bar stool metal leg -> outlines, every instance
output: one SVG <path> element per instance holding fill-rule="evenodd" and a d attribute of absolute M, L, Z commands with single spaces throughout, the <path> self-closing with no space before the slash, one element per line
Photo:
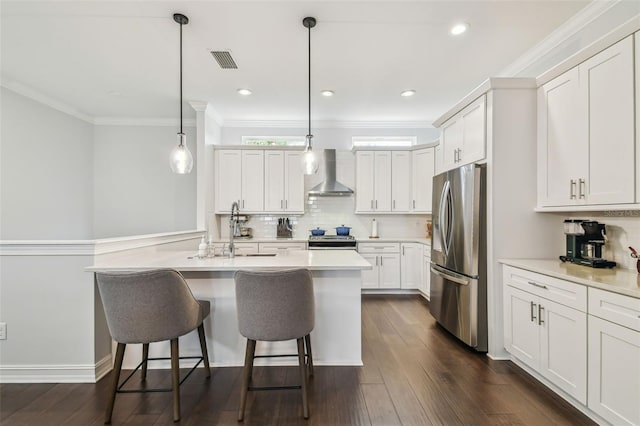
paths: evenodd
<path fill-rule="evenodd" d="M 142 361 L 143 361 L 141 372 L 141 381 L 145 381 L 146 380 L 147 372 L 148 359 L 149 347 L 149 343 L 145 343 L 144 345 L 143 343 Z"/>
<path fill-rule="evenodd" d="M 179 360 L 179 351 L 178 338 L 176 338 L 171 340 L 171 363 L 172 383 L 173 405 L 173 418 L 174 422 L 180 421 L 180 383 Z"/>
<path fill-rule="evenodd" d="M 307 370 L 305 362 L 304 342 L 304 338 L 297 339 L 298 353 L 299 366 L 301 383 L 302 399 L 303 405 L 303 417 L 308 420 L 309 417 L 309 413 L 307 393 Z"/>
<path fill-rule="evenodd" d="M 249 386 L 249 381 L 253 364 L 255 352 L 256 342 L 255 340 L 247 339 L 247 344 L 245 356 L 245 361 L 243 371 L 242 383 L 240 401 L 240 405 L 238 415 L 238 421 L 243 421 L 246 402 L 247 395 Z"/>
<path fill-rule="evenodd" d="M 208 354 L 206 343 L 205 333 L 204 329 L 203 324 L 199 324 L 198 331 L 200 343 L 204 366 L 208 378 L 211 376 L 210 369 Z"/>
<path fill-rule="evenodd" d="M 310 335 L 309 334 L 304 337 L 305 341 L 307 357 L 307 361 L 309 373 L 310 377 L 314 375 L 313 360 L 311 345 Z"/>
<path fill-rule="evenodd" d="M 116 353 L 116 358 L 115 358 L 112 382 L 110 399 L 108 401 L 105 414 L 105 424 L 111 423 L 111 421 L 116 395 L 118 386 L 119 378 L 122 366 L 126 345 L 122 343 L 118 343 Z"/>

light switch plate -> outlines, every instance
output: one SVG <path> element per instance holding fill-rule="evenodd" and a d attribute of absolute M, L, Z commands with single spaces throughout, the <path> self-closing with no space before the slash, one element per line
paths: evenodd
<path fill-rule="evenodd" d="M 7 338 L 7 324 L 3 322 L 1 323 L 0 324 L 0 340 L 6 340 Z"/>

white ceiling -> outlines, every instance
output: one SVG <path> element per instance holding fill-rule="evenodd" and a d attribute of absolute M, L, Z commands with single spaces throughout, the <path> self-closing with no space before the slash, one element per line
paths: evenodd
<path fill-rule="evenodd" d="M 487 77 L 497 74 L 590 2 L 586 1 L 334 1 L 82 1 L 1 1 L 1 75 L 4 85 L 20 85 L 70 106 L 91 117 L 174 118 L 178 116 L 179 25 L 171 18 L 174 11 L 186 14 L 191 22 L 183 28 L 184 46 L 184 100 L 207 101 L 225 123 L 250 120 L 307 120 L 307 30 L 301 23 L 303 16 L 315 16 L 319 23 L 312 31 L 312 112 L 314 120 L 340 121 L 431 122 Z M 239 69 L 222 71 L 208 51 L 230 49 Z M 455 39 L 448 34 L 449 27 L 456 21 L 468 21 L 471 30 Z M 404 89 L 416 89 L 417 95 L 409 99 L 398 96 Z M 253 96 L 239 97 L 236 88 L 251 88 Z M 333 89 L 337 94 L 330 99 L 319 95 L 321 89 Z M 194 117 L 194 111 L 187 105 L 184 117 Z"/>

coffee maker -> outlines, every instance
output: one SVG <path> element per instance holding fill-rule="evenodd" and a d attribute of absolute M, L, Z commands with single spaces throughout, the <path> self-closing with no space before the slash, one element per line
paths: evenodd
<path fill-rule="evenodd" d="M 612 268 L 616 266 L 616 262 L 606 260 L 602 258 L 602 247 L 605 243 L 606 228 L 604 224 L 593 221 L 578 219 L 568 219 L 564 221 L 564 232 L 566 236 L 566 255 L 559 257 L 562 262 L 570 262 L 596 268 Z"/>

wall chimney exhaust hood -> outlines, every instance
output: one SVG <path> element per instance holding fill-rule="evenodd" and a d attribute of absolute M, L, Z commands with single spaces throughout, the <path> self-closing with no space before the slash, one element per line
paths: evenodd
<path fill-rule="evenodd" d="M 324 152 L 325 174 L 325 181 L 313 187 L 308 193 L 309 196 L 350 196 L 355 192 L 346 186 L 336 181 L 336 149 L 325 149 Z"/>

